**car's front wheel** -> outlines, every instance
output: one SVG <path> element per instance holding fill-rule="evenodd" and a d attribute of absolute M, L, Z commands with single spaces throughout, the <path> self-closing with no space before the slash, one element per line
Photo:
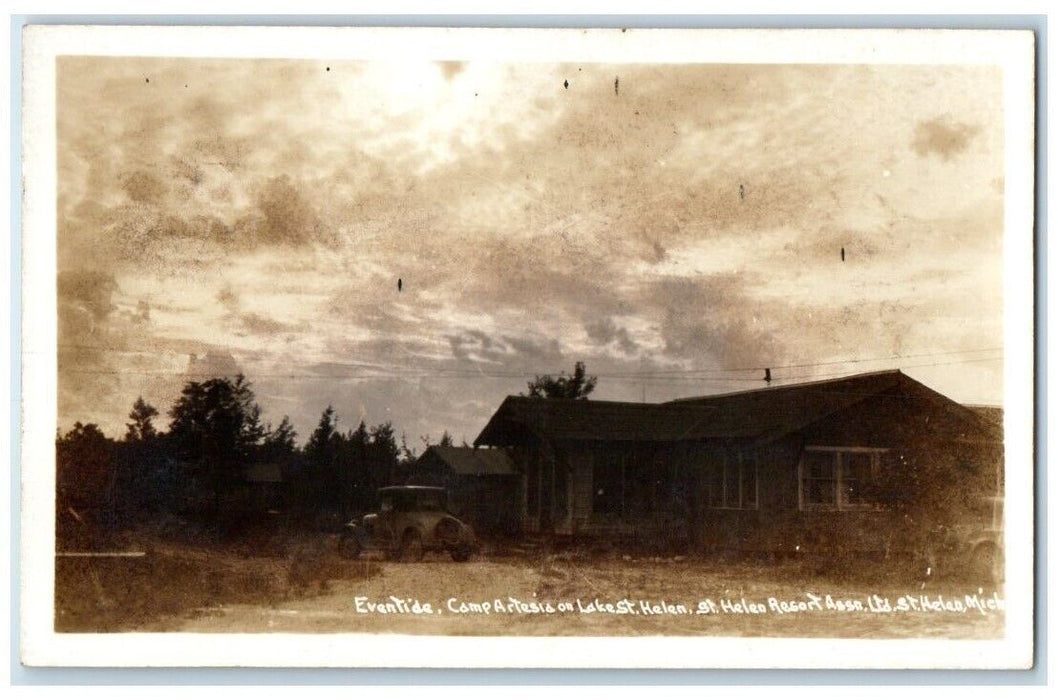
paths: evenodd
<path fill-rule="evenodd" d="M 352 533 L 343 533 L 339 540 L 339 552 L 342 557 L 350 559 L 358 558 L 362 550 L 362 547 L 357 536 Z"/>
<path fill-rule="evenodd" d="M 453 561 L 460 563 L 468 561 L 471 555 L 471 551 L 469 547 L 462 546 L 450 549 L 450 554 Z"/>

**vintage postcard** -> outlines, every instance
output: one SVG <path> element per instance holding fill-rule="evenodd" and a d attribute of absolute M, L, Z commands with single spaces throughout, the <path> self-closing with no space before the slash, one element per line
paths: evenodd
<path fill-rule="evenodd" d="M 587 30 L 31 27 L 24 34 L 22 657 L 30 665 L 139 666 L 1026 668 L 1032 664 L 1034 38 L 1030 31 Z"/>

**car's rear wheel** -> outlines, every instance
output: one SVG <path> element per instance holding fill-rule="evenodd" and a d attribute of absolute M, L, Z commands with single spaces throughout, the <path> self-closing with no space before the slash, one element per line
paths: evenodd
<path fill-rule="evenodd" d="M 462 528 L 459 522 L 452 518 L 447 517 L 440 520 L 437 524 L 434 531 L 436 539 L 448 546 L 453 546 L 458 544 L 460 537 Z"/>
<path fill-rule="evenodd" d="M 400 557 L 402 561 L 409 562 L 417 562 L 422 560 L 424 555 L 424 549 L 421 535 L 416 531 L 410 529 L 404 533 L 401 541 L 400 552 Z"/>
<path fill-rule="evenodd" d="M 339 552 L 342 557 L 350 559 L 358 558 L 362 550 L 359 540 L 355 534 L 347 533 L 343 533 L 339 540 Z"/>

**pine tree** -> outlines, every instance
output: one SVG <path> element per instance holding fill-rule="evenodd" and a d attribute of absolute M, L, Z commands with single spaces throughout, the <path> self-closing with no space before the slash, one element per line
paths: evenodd
<path fill-rule="evenodd" d="M 127 430 L 125 437 L 125 442 L 149 442 L 158 436 L 157 432 L 151 419 L 159 415 L 157 409 L 144 401 L 142 396 L 137 398 L 128 416 L 132 422 L 126 424 Z"/>
<path fill-rule="evenodd" d="M 537 398 L 560 399 L 573 399 L 586 400 L 595 388 L 598 378 L 594 376 L 587 376 L 584 362 L 576 362 L 573 375 L 568 377 L 563 371 L 557 378 L 550 375 L 537 375 L 533 381 L 528 383 L 528 396 Z"/>

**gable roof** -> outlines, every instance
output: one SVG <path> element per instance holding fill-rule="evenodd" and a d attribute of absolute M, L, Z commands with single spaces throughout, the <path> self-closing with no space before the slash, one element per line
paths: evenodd
<path fill-rule="evenodd" d="M 710 425 L 717 412 L 712 407 L 685 406 L 563 399 L 549 399 L 518 396 L 508 396 L 475 441 L 476 445 L 508 445 L 520 443 L 527 434 L 571 439 L 617 441 L 647 440 L 666 441 L 701 438 L 712 434 Z"/>
<path fill-rule="evenodd" d="M 906 395 L 908 389 L 927 388 L 896 370 L 853 375 L 846 377 L 722 394 L 675 400 L 672 404 L 714 407 L 726 417 L 725 423 L 762 438 L 781 436 L 811 424 L 824 417 L 870 398 L 885 395 Z M 957 405 L 945 397 L 937 394 L 944 401 Z"/>
<path fill-rule="evenodd" d="M 434 445 L 429 447 L 419 459 L 420 464 L 431 455 L 445 464 L 456 474 L 467 475 L 499 475 L 515 473 L 514 465 L 506 453 L 497 449 L 477 449 L 469 447 L 461 447 Z"/>
<path fill-rule="evenodd" d="M 912 394 L 955 411 L 964 419 L 979 424 L 982 420 L 977 414 L 896 370 L 776 387 L 685 399 L 659 404 L 533 398 L 508 396 L 475 441 L 477 445 L 514 445 L 530 435 L 577 440 L 670 442 L 709 439 L 750 439 L 764 442 L 788 434 L 868 398 L 886 395 L 906 396 Z"/>

